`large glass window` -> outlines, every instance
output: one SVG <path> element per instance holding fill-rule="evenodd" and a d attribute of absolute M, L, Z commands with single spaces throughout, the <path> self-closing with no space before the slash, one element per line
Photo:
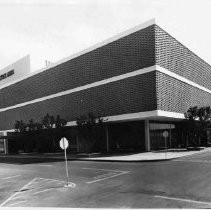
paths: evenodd
<path fill-rule="evenodd" d="M 155 150 L 169 148 L 175 148 L 177 145 L 175 134 L 175 124 L 173 123 L 152 122 L 151 122 L 150 123 L 150 138 L 151 150 Z M 164 131 L 166 131 L 168 132 L 168 136 L 165 142 L 165 139 L 163 135 Z"/>
<path fill-rule="evenodd" d="M 0 153 L 5 153 L 5 146 L 4 139 L 0 139 Z"/>

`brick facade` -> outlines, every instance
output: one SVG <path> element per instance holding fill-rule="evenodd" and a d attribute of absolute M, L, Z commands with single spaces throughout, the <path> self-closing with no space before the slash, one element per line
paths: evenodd
<path fill-rule="evenodd" d="M 83 114 L 86 114 L 91 111 L 97 115 L 99 114 L 102 116 L 108 116 L 139 112 L 155 110 L 156 108 L 156 81 L 155 72 L 149 72 L 151 73 L 144 74 L 137 76 L 92 88 L 67 95 L 48 100 L 47 100 L 22 107 L 9 110 L 8 111 L 0 112 L 0 118 L 3 123 L 0 124 L 0 130 L 4 130 L 14 128 L 15 120 L 22 120 L 26 122 L 30 119 L 34 119 L 35 121 L 39 121 L 48 113 L 55 116 L 58 114 L 63 118 L 69 121 L 77 120 L 76 118 Z"/>
<path fill-rule="evenodd" d="M 94 50 L 72 59 L 7 87 L 0 89 L 0 109 L 22 103 L 67 90 L 89 84 L 123 74 L 155 65 L 156 64 L 207 88 L 211 89 L 211 67 L 205 62 L 168 34 L 157 25 L 152 25 L 147 27 Z M 147 73 L 84 90 L 44 101 L 5 111 L 0 112 L 0 130 L 13 129 L 15 120 L 22 120 L 25 122 L 32 118 L 36 121 L 40 121 L 40 119 L 48 113 L 54 116 L 58 114 L 68 121 L 73 121 L 82 114 L 86 114 L 90 111 L 103 116 L 111 116 L 132 113 L 159 110 L 174 112 L 183 113 L 191 106 L 198 105 L 198 106 L 211 105 L 211 94 L 194 87 L 157 71 Z"/>
<path fill-rule="evenodd" d="M 157 107 L 160 111 L 161 110 L 173 112 L 184 113 L 192 106 L 211 106 L 211 94 L 192 86 L 182 82 L 169 76 L 159 72 L 157 72 L 156 75 L 156 82 L 157 86 L 156 88 L 157 94 L 156 92 L 157 98 Z"/>
<path fill-rule="evenodd" d="M 156 64 L 167 69 L 196 83 L 211 90 L 211 66 L 179 42 L 158 26 L 156 24 L 155 29 L 155 34 L 156 56 Z"/>
<path fill-rule="evenodd" d="M 122 38 L 109 44 L 90 52 L 80 56 L 54 67 L 33 76 L 22 81 L 0 90 L 0 108 L 6 107 L 32 100 L 45 96 L 77 87 L 115 76 L 136 70 L 151 66 L 155 64 L 155 50 L 154 41 L 155 37 L 154 30 L 154 26 L 149 26 L 149 27 Z"/>

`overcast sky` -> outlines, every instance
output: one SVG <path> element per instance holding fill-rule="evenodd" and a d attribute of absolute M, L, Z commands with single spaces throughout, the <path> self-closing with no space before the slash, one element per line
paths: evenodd
<path fill-rule="evenodd" d="M 37 70 L 45 66 L 45 60 L 55 62 L 74 53 L 84 49 L 141 23 L 153 18 L 157 19 L 160 26 L 198 55 L 211 65 L 211 1 L 209 0 L 0 0 L 0 69 L 14 62 L 27 54 L 31 54 L 32 71 Z"/>

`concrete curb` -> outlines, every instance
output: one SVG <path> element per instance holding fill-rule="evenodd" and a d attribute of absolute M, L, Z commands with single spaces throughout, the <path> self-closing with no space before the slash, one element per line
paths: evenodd
<path fill-rule="evenodd" d="M 150 159 L 149 160 L 143 159 L 135 159 L 131 160 L 119 159 L 100 159 L 102 158 L 101 156 L 98 160 L 98 157 L 94 158 L 88 157 L 67 157 L 68 161 L 86 161 L 105 162 L 152 162 L 165 161 L 169 161 L 171 160 L 185 157 L 200 154 L 209 151 L 211 151 L 211 147 L 210 149 L 208 149 L 197 151 L 193 153 L 189 154 L 188 153 L 184 155 L 175 157 L 168 158 Z M 48 160 L 60 160 L 60 161 L 64 160 L 64 157 L 59 156 L 59 157 L 43 155 L 38 156 L 36 155 L 22 155 L 0 155 L 0 163 L 2 158 L 3 160 L 16 159 L 37 159 L 41 160 L 45 159 L 47 163 Z"/>
<path fill-rule="evenodd" d="M 153 162 L 164 161 L 168 161 L 174 159 L 176 158 L 159 159 L 144 160 L 138 159 L 140 160 L 115 160 L 97 159 L 81 158 L 72 158 L 70 157 L 66 159 L 69 161 L 86 161 L 103 162 Z M 7 156 L 0 156 L 0 161 L 1 163 L 1 159 L 7 160 L 14 159 L 18 159 L 20 160 L 29 159 L 27 160 L 31 159 L 46 160 L 46 163 L 49 160 L 60 160 L 60 161 L 64 160 L 64 157 L 48 157 L 30 156 L 25 157 Z M 179 158 L 178 156 L 177 158 Z"/>
<path fill-rule="evenodd" d="M 136 163 L 134 162 L 157 162 L 161 161 L 159 162 L 163 161 L 162 162 L 166 161 L 170 161 L 171 160 L 175 158 L 173 158 L 171 159 L 162 159 L 146 160 L 106 160 L 100 159 L 102 160 L 97 159 L 99 160 L 95 159 L 77 159 L 77 161 L 86 161 L 101 162 L 122 162 L 127 163 L 132 162 Z"/>

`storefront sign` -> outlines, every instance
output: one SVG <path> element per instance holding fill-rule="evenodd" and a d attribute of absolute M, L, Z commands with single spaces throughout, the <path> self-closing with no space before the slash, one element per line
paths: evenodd
<path fill-rule="evenodd" d="M 12 76 L 14 73 L 14 69 L 10 71 L 1 75 L 0 76 L 0 81 L 7 78 L 8 77 Z"/>

